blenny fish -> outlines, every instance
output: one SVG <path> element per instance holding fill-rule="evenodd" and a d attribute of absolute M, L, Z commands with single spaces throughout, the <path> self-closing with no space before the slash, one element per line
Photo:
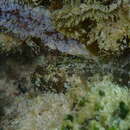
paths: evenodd
<path fill-rule="evenodd" d="M 23 4 L 22 2 L 15 0 L 0 0 L 0 33 L 8 33 L 17 38 L 21 40 L 25 40 L 31 37 L 32 38 L 36 38 L 40 39 L 41 43 L 42 43 L 52 49 L 56 49 L 60 51 L 60 52 L 64 52 L 68 54 L 77 55 L 90 55 L 90 52 L 86 50 L 85 46 L 78 41 L 76 40 L 67 38 L 63 35 L 55 30 L 55 27 L 53 26 L 51 16 L 49 11 L 43 7 L 33 7 L 30 5 Z"/>

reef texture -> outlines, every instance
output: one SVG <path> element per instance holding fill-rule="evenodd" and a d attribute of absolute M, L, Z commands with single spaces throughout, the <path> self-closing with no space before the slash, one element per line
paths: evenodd
<path fill-rule="evenodd" d="M 102 78 L 103 75 L 107 75 L 109 74 L 113 75 L 113 81 L 118 84 L 122 86 L 127 86 L 129 89 L 130 85 L 130 53 L 129 51 L 125 54 L 119 57 L 110 57 L 110 59 L 105 57 L 105 61 L 103 58 L 101 61 L 97 62 L 94 61 L 89 59 L 87 60 L 83 58 L 74 56 L 65 56 L 63 55 L 55 56 L 52 54 L 54 56 L 45 57 L 48 59 L 46 63 L 42 64 L 37 66 L 34 72 L 31 77 L 32 82 L 34 89 L 39 90 L 43 92 L 49 91 L 54 92 L 66 92 L 68 88 L 68 87 L 65 86 L 71 86 L 70 83 L 70 79 L 74 76 L 78 75 L 79 76 L 84 80 L 88 80 L 88 78 L 98 73 Z"/>
<path fill-rule="evenodd" d="M 0 0 L 0 82 L 0 130 L 130 130 L 130 45 L 130 35 L 129 31 L 130 27 L 130 12 L 128 0 Z M 96 53 L 101 51 L 105 52 L 120 53 L 121 55 L 108 56 L 101 55 L 101 57 Z M 96 60 L 90 59 L 94 57 L 86 48 L 87 46 L 95 55 Z M 6 56 L 5 54 L 11 54 L 8 52 L 12 52 L 16 54 Z M 77 55 L 83 55 L 89 57 L 88 59 Z M 17 51 L 22 52 L 22 55 L 18 55 Z M 55 27 L 51 22 L 54 20 Z M 46 4 L 46 8 L 42 6 Z M 79 41 L 83 42 L 84 44 L 80 43 Z"/>
<path fill-rule="evenodd" d="M 15 49 L 23 43 L 21 40 L 15 38 L 15 39 L 11 36 L 7 34 L 1 33 L 0 34 L 0 53 L 10 52 L 11 50 L 14 54 L 15 53 Z"/>
<path fill-rule="evenodd" d="M 78 55 L 87 55 L 89 54 L 86 50 L 84 46 L 78 43 L 80 42 L 77 41 L 72 39 L 68 39 L 61 34 L 55 31 L 55 29 L 53 25 L 52 24 L 50 16 L 50 12 L 42 7 L 35 7 L 35 8 L 28 4 L 22 4 L 22 1 L 12 0 L 3 0 L 1 1 L 0 2 L 0 32 L 2 33 L 6 33 L 23 41 L 25 44 L 28 39 L 36 38 L 38 43 L 39 42 L 44 45 L 42 46 L 47 46 L 51 49 L 56 49 L 62 52 L 65 52 L 69 54 Z"/>
<path fill-rule="evenodd" d="M 17 115 L 18 116 L 13 118 L 15 119 L 9 121 L 2 124 L 3 128 L 1 129 L 8 130 L 10 129 L 15 130 L 45 130 L 60 129 L 65 114 L 68 114 L 70 109 L 70 105 L 65 96 L 66 95 L 61 94 L 57 94 L 47 93 L 48 94 L 40 95 L 39 93 L 39 96 L 31 97 L 30 95 L 26 96 L 21 95 L 23 96 L 16 97 L 15 101 L 10 108 L 7 107 L 5 111 L 6 111 L 6 116 L 11 117 L 13 117 L 13 115 Z"/>
<path fill-rule="evenodd" d="M 81 80 L 77 80 L 77 83 L 75 87 L 71 88 L 67 94 L 70 98 L 72 102 L 72 110 L 70 114 L 66 115 L 63 125 L 61 129 L 62 130 L 107 130 L 128 130 L 130 127 L 130 123 L 129 125 L 130 119 L 130 109 L 129 90 L 126 88 L 122 88 L 112 82 L 110 77 L 108 76 L 103 77 L 102 81 L 99 77 L 95 75 L 94 77 L 90 79 L 90 81 L 85 84 L 83 84 Z"/>
<path fill-rule="evenodd" d="M 32 59 L 28 60 L 21 56 L 9 57 L 5 64 L 5 57 L 1 58 L 0 71 L 0 103 L 1 101 L 0 110 L 0 128 L 4 130 L 12 129 L 13 130 L 33 130 L 33 128 L 40 130 L 49 130 L 56 129 L 63 130 L 68 128 L 73 130 L 73 129 L 77 128 L 77 130 L 90 129 L 94 127 L 107 129 L 108 128 L 120 128 L 120 130 L 128 130 L 130 118 L 129 117 L 129 104 L 130 70 L 130 54 L 129 52 L 118 59 L 111 58 L 111 62 L 100 63 L 96 63 L 92 60 L 74 56 L 67 56 L 63 55 L 49 52 L 49 54 L 38 56 Z M 103 75 L 112 75 L 112 79 L 105 77 Z M 89 102 L 86 101 L 88 98 Z"/>
<path fill-rule="evenodd" d="M 30 93 L 23 95 L 15 96 L 14 102 L 9 106 L 5 106 L 4 109 L 5 113 L 4 117 L 1 122 L 2 126 L 2 129 L 7 130 L 7 129 L 20 130 L 50 130 L 54 129 L 63 130 L 93 130 L 97 129 L 102 130 L 108 129 L 109 130 L 128 130 L 130 127 L 129 123 L 130 121 L 130 97 L 128 88 L 118 86 L 112 82 L 111 76 L 103 76 L 103 80 L 98 74 L 93 77 L 89 78 L 89 81 L 86 80 L 85 82 L 78 76 L 73 76 L 69 79 L 72 84 L 72 88 L 69 88 L 66 94 L 56 94 L 48 92 L 44 94 L 36 93 Z"/>
<path fill-rule="evenodd" d="M 53 18 L 55 26 L 58 31 L 63 33 L 65 36 L 80 40 L 82 42 L 88 45 L 96 43 L 98 44 L 99 49 L 105 52 L 113 52 L 111 53 L 119 52 L 119 53 L 126 49 L 130 47 L 129 42 L 130 44 L 130 32 L 129 34 L 130 27 L 129 4 L 127 0 L 104 0 L 106 1 L 98 0 L 85 0 L 81 1 L 79 0 L 73 1 L 75 0 L 68 1 L 70 0 L 64 0 L 64 5 L 62 9 L 56 10 L 53 14 Z"/>

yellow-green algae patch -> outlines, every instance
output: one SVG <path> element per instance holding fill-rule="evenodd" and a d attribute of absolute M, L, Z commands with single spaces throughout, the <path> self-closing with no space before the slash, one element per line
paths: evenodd
<path fill-rule="evenodd" d="M 82 1 L 82 2 L 77 0 L 75 1 L 71 1 L 65 0 L 64 6 L 61 10 L 56 10 L 53 14 L 54 23 L 57 30 L 64 34 L 65 36 L 73 38 L 79 40 L 87 45 L 97 42 L 98 46 L 99 46 L 100 50 L 107 52 L 119 52 L 119 53 L 123 50 L 130 47 L 129 44 L 129 36 L 130 38 L 129 29 L 130 25 L 129 22 L 130 18 L 129 13 L 130 11 L 128 2 L 124 0 L 118 0 L 116 1 L 112 0 L 108 1 L 96 0 L 86 0 Z"/>
<path fill-rule="evenodd" d="M 113 83 L 112 82 L 108 76 L 105 76 L 103 80 L 99 79 L 96 77 L 89 82 L 85 85 L 82 84 L 82 81 L 79 80 L 79 83 L 67 93 L 73 103 L 72 106 L 72 110 L 71 114 L 66 115 L 62 128 L 62 130 L 112 130 L 128 130 L 130 127 L 130 94 L 128 89 L 124 87 L 124 88 L 121 87 Z"/>

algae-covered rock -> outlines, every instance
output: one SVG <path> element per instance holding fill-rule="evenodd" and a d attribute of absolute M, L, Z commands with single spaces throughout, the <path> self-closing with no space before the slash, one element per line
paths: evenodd
<path fill-rule="evenodd" d="M 37 89 L 44 92 L 48 91 L 59 92 L 63 92 L 65 91 L 65 87 L 64 86 L 66 81 L 64 80 L 66 80 L 65 77 L 65 72 L 60 71 L 57 66 L 56 68 L 55 66 L 50 64 L 50 65 L 42 67 L 37 67 L 37 68 L 33 74 L 31 78 L 32 80 L 33 86 L 34 84 L 34 89 L 37 90 Z"/>
<path fill-rule="evenodd" d="M 10 118 L 10 121 L 5 123 L 5 127 L 4 125 L 2 126 L 4 130 L 10 129 L 17 130 L 45 130 L 60 129 L 64 116 L 64 114 L 68 114 L 70 109 L 69 103 L 66 98 L 65 95 L 61 94 L 57 94 L 48 93 L 46 94 L 33 97 L 27 96 L 20 96 L 16 98 L 14 104 L 13 102 L 12 107 L 8 108 L 5 109 L 6 113 L 6 116 L 11 117 L 12 114 L 13 116 L 13 112 L 16 116 L 11 120 Z"/>
<path fill-rule="evenodd" d="M 82 1 L 82 2 L 77 0 L 75 1 L 68 1 L 66 0 L 63 8 L 54 12 L 53 15 L 54 23 L 57 30 L 65 35 L 65 36 L 80 40 L 82 42 L 87 45 L 97 42 L 98 45 L 100 50 L 103 51 L 115 53 L 116 52 L 121 52 L 127 48 L 129 48 L 129 36 L 130 38 L 129 29 L 130 26 L 129 21 L 129 6 L 128 2 L 121 0 L 113 1 L 115 0 L 108 1 L 91 0 L 93 1 L 86 0 Z"/>
<path fill-rule="evenodd" d="M 129 125 L 130 119 L 130 97 L 129 90 L 125 87 L 123 88 L 115 84 L 111 81 L 110 77 L 105 76 L 103 80 L 102 80 L 97 76 L 92 79 L 88 83 L 83 85 L 81 81 L 75 87 L 70 89 L 68 93 L 68 95 L 72 101 L 72 110 L 71 114 L 68 115 L 67 114 L 62 127 L 62 130 L 64 130 L 68 128 L 70 130 L 96 130 L 94 129 L 104 130 L 108 129 L 109 130 L 113 129 L 118 130 L 128 130 L 130 127 L 130 123 Z"/>
<path fill-rule="evenodd" d="M 95 60 L 86 59 L 82 57 L 71 56 L 69 55 L 64 55 L 56 52 L 48 54 L 47 54 L 46 58 L 45 56 L 43 61 L 42 58 L 42 57 L 36 61 L 38 64 L 34 72 L 35 73 L 32 73 L 31 79 L 33 86 L 34 89 L 39 90 L 43 92 L 49 91 L 58 92 L 66 92 L 67 88 L 71 86 L 71 78 L 74 76 L 80 76 L 84 78 L 84 80 L 88 80 L 88 78 L 98 73 L 101 77 L 109 74 L 113 75 L 113 81 L 118 84 L 122 86 L 127 86 L 129 89 L 130 85 L 130 57 L 129 50 L 119 57 L 109 57 L 101 60 L 97 62 L 95 62 Z M 66 89 L 66 86 L 69 86 L 67 87 Z"/>
<path fill-rule="evenodd" d="M 82 55 L 86 57 L 92 57 L 92 54 L 85 48 L 89 45 L 94 44 L 98 45 L 97 49 L 106 52 L 110 52 L 115 54 L 115 52 L 120 54 L 125 49 L 130 47 L 129 42 L 130 36 L 129 32 L 130 26 L 129 22 L 130 18 L 129 12 L 129 5 L 127 1 L 117 0 L 118 1 L 111 0 L 113 1 L 98 1 L 100 0 L 90 1 L 87 0 L 83 1 L 62 1 L 58 0 L 52 1 L 46 0 L 48 1 L 40 0 L 4 0 L 0 1 L 1 7 L 0 19 L 0 23 L 1 33 L 8 33 L 12 36 L 24 42 L 29 39 L 34 39 L 43 46 L 47 46 L 51 49 L 55 50 L 59 50 L 61 52 L 73 55 Z M 54 9 L 56 11 L 50 11 L 42 5 L 50 4 L 48 8 Z M 56 3 L 62 3 L 61 7 L 58 8 Z M 83 42 L 84 44 L 79 43 Z M 64 35 L 60 34 L 63 33 Z M 12 47 L 13 49 L 13 44 Z"/>
<path fill-rule="evenodd" d="M 21 40 L 14 38 L 11 36 L 7 34 L 0 33 L 0 53 L 6 53 L 6 54 L 12 51 L 12 53 L 15 53 L 16 49 L 21 45 L 22 45 L 23 42 Z"/>
<path fill-rule="evenodd" d="M 63 130 L 69 129 L 70 130 L 92 130 L 96 129 L 103 130 L 107 129 L 109 130 L 113 129 L 128 130 L 130 126 L 129 127 L 130 117 L 130 97 L 129 91 L 127 88 L 119 86 L 113 83 L 110 76 L 104 76 L 103 79 L 97 75 L 93 77 L 89 78 L 89 81 L 85 81 L 79 76 L 73 76 L 69 79 L 73 87 L 68 89 L 65 95 L 61 93 L 57 94 L 48 92 L 44 94 L 37 93 L 30 93 L 26 95 L 17 96 L 12 104 L 12 105 L 8 107 L 4 107 L 5 112 L 5 116 L 11 117 L 11 115 L 17 115 L 12 118 L 7 120 L 3 121 L 3 129 L 24 130 L 34 129 L 41 130 L 50 130 L 54 129 Z"/>
<path fill-rule="evenodd" d="M 36 43 L 41 45 L 43 47 L 47 47 L 53 50 L 57 50 L 63 53 L 65 53 L 73 55 L 78 55 L 89 56 L 91 55 L 84 45 L 80 44 L 79 41 L 75 40 L 71 38 L 67 38 L 63 35 L 55 30 L 55 27 L 53 26 L 51 16 L 50 17 L 51 12 L 43 7 L 44 6 L 39 6 L 33 7 L 33 6 L 29 4 L 25 4 L 24 2 L 15 0 L 13 1 L 7 0 L 3 0 L 1 1 L 0 2 L 1 7 L 0 20 L 0 28 L 1 28 L 0 32 L 3 33 L 8 33 L 12 35 L 14 37 L 21 40 L 26 43 L 26 41 L 30 40 L 31 39 L 35 39 Z"/>
<path fill-rule="evenodd" d="M 0 129 L 5 130 L 130 130 L 130 124 L 130 50 L 130 9 L 128 0 L 1 0 L 0 3 L 0 72 L 0 104 Z M 100 52 L 104 52 L 108 54 L 121 54 L 114 57 L 110 56 L 106 57 L 98 57 Z M 4 56 L 5 54 L 15 53 L 15 55 Z M 24 55 L 18 55 L 17 51 Z"/>
<path fill-rule="evenodd" d="M 61 92 L 65 93 L 70 86 L 71 88 L 71 77 L 85 73 L 86 62 L 84 58 L 80 58 L 78 57 L 59 55 L 61 56 L 56 56 L 55 58 L 51 56 L 49 61 L 49 56 L 47 62 L 41 65 L 38 65 L 35 70 L 31 77 L 31 82 L 32 80 L 33 87 L 35 90 L 39 90 L 44 93 L 49 91 L 52 92 L 61 93 Z M 91 67 L 90 66 L 88 67 L 90 72 L 88 72 L 88 75 L 92 73 Z M 87 62 L 89 62 L 88 60 Z"/>

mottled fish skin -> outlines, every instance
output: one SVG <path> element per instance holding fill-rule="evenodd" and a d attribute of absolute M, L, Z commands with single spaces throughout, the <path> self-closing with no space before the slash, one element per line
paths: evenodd
<path fill-rule="evenodd" d="M 7 32 L 18 38 L 22 40 L 25 40 L 31 37 L 39 38 L 43 44 L 47 46 L 52 49 L 56 49 L 60 51 L 61 52 L 63 52 L 74 55 L 78 55 L 89 56 L 90 54 L 90 52 L 86 50 L 86 47 L 82 44 L 77 41 L 76 40 L 67 38 L 60 33 L 56 31 L 52 23 L 50 15 L 50 12 L 42 7 L 40 7 L 32 8 L 31 6 L 18 3 L 19 2 L 13 2 L 10 0 L 1 0 L 0 3 L 0 28 L 1 28 L 0 32 Z"/>

